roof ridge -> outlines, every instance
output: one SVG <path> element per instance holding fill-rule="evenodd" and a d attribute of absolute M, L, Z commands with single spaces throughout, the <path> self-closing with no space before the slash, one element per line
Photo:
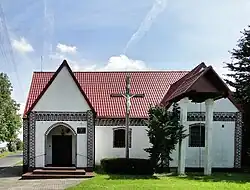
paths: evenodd
<path fill-rule="evenodd" d="M 158 71 L 73 71 L 73 73 L 160 73 L 175 72 L 185 73 L 186 72 L 191 72 L 188 70 L 160 70 Z M 56 72 L 50 71 L 33 71 L 33 73 L 52 73 L 52 74 Z"/>

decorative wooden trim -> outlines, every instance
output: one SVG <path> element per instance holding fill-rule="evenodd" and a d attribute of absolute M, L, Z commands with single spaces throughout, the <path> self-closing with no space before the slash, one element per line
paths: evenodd
<path fill-rule="evenodd" d="M 213 121 L 236 121 L 236 113 L 234 112 L 214 112 L 213 115 Z M 187 119 L 189 121 L 205 121 L 205 112 L 188 112 Z"/>
<path fill-rule="evenodd" d="M 87 111 L 87 167 L 92 168 L 94 165 L 94 154 L 95 138 L 95 133 L 94 135 L 95 130 L 94 115 L 93 111 L 92 110 L 88 110 L 90 111 Z"/>
<path fill-rule="evenodd" d="M 119 118 L 105 119 L 101 119 L 97 118 L 95 123 L 97 127 L 98 126 L 125 126 L 125 119 Z M 130 119 L 130 126 L 144 126 L 146 125 L 145 121 L 147 120 L 145 119 Z"/>
<path fill-rule="evenodd" d="M 234 167 L 237 168 L 241 168 L 241 159 L 242 143 L 242 128 L 243 124 L 242 119 L 242 114 L 241 112 L 237 112 L 236 114 L 235 131 L 235 152 Z"/>
<path fill-rule="evenodd" d="M 36 114 L 36 121 L 86 121 L 87 119 L 86 112 L 35 112 Z"/>

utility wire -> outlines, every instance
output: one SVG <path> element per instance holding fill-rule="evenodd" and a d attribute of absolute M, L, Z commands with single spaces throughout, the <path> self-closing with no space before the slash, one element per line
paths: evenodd
<path fill-rule="evenodd" d="M 1 30 L 1 34 L 4 36 L 1 36 L 4 43 L 5 41 L 6 43 L 7 44 L 3 43 L 3 49 L 1 49 L 2 54 L 6 59 L 7 57 L 6 53 L 6 49 L 8 50 L 7 52 L 9 56 L 10 60 L 11 64 L 12 63 L 17 80 L 18 84 L 22 94 L 22 95 L 24 99 L 24 92 L 19 75 L 17 70 L 17 66 L 15 60 L 13 51 L 12 46 L 10 39 L 10 38 L 6 23 L 5 15 L 1 3 L 0 6 L 0 12 Z"/>

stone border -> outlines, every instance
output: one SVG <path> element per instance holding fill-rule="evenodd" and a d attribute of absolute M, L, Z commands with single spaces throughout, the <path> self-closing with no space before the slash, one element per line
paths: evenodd
<path fill-rule="evenodd" d="M 31 171 L 35 166 L 35 158 L 36 160 L 35 151 L 35 135 L 36 121 L 87 121 L 87 129 L 88 133 L 87 138 L 88 149 L 87 150 L 89 155 L 88 156 L 88 167 L 93 167 L 94 159 L 94 116 L 93 112 L 90 110 L 86 112 L 30 112 L 28 116 L 28 119 L 24 118 L 24 130 L 23 134 L 24 140 L 24 164 L 26 164 Z"/>
<path fill-rule="evenodd" d="M 34 112 L 30 112 L 29 117 L 29 131 L 28 129 L 29 133 L 29 168 L 35 168 L 35 124 L 36 126 L 35 114 Z"/>
<path fill-rule="evenodd" d="M 27 118 L 24 118 L 23 121 L 23 172 L 27 172 L 28 170 L 28 164 L 29 164 L 28 160 L 29 160 L 28 156 L 29 152 L 28 151 L 29 147 L 28 144 L 29 146 L 28 133 L 28 122 L 29 122 Z"/>
<path fill-rule="evenodd" d="M 241 168 L 241 160 L 242 144 L 242 130 L 243 126 L 242 117 L 242 113 L 238 112 L 236 113 L 235 130 L 235 152 L 234 167 L 237 168 Z"/>
<path fill-rule="evenodd" d="M 87 113 L 87 167 L 90 168 L 94 167 L 94 155 L 95 137 L 95 130 L 94 115 L 92 110 L 88 110 Z"/>

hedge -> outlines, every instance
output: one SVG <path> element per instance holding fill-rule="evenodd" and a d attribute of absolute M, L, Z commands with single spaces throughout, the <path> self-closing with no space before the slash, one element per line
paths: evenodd
<path fill-rule="evenodd" d="M 106 158 L 101 160 L 101 166 L 104 172 L 114 174 L 120 174 L 139 175 L 152 175 L 154 172 L 150 162 L 150 160 L 146 159 L 128 158 L 130 159 L 122 158 Z"/>

